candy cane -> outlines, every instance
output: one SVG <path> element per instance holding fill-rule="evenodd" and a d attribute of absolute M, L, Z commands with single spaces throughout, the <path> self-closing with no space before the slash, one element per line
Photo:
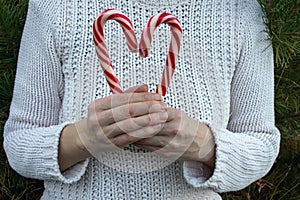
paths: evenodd
<path fill-rule="evenodd" d="M 140 42 L 140 47 L 139 52 L 141 57 L 147 57 L 150 51 L 153 34 L 155 30 L 159 25 L 163 23 L 168 24 L 171 28 L 171 39 L 169 47 L 169 51 L 166 60 L 166 65 L 163 71 L 160 84 L 157 87 L 156 92 L 164 96 L 165 96 L 167 88 L 169 87 L 171 79 L 174 73 L 175 67 L 178 57 L 180 49 L 180 43 L 182 35 L 182 28 L 178 19 L 170 14 L 166 13 L 161 13 L 151 17 L 147 24 L 145 26 L 143 30 L 142 35 Z"/>
<path fill-rule="evenodd" d="M 94 22 L 93 27 L 93 36 L 97 55 L 100 61 L 103 72 L 104 70 L 105 77 L 108 83 L 112 93 L 121 93 L 122 91 L 120 86 L 119 81 L 115 73 L 111 62 L 109 56 L 105 41 L 104 40 L 104 33 L 103 29 L 105 24 L 108 20 L 115 20 L 121 25 L 124 32 L 128 47 L 131 52 L 136 52 L 138 48 L 137 41 L 133 28 L 133 26 L 129 18 L 122 13 L 114 9 L 108 9 L 99 14 L 99 15 Z"/>

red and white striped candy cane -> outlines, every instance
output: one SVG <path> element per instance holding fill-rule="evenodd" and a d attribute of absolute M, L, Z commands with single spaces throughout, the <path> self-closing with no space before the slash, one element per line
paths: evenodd
<path fill-rule="evenodd" d="M 172 15 L 164 12 L 165 13 L 160 13 L 151 17 L 147 24 L 145 25 L 140 42 L 140 47 L 139 52 L 141 57 L 147 57 L 150 51 L 153 34 L 155 30 L 159 25 L 163 23 L 168 24 L 171 28 L 171 39 L 169 47 L 169 51 L 166 60 L 166 65 L 163 71 L 160 84 L 157 87 L 156 92 L 164 96 L 165 96 L 167 88 L 169 87 L 171 79 L 174 73 L 175 67 L 178 57 L 180 49 L 180 43 L 182 35 L 182 28 L 178 19 Z"/>
<path fill-rule="evenodd" d="M 103 31 L 106 21 L 111 20 L 115 20 L 121 25 L 124 32 L 128 47 L 130 51 L 136 52 L 138 48 L 137 41 L 133 28 L 133 26 L 129 18 L 122 13 L 114 9 L 108 9 L 99 14 L 99 15 L 94 22 L 93 27 L 93 36 L 97 55 L 100 60 L 101 66 L 104 72 L 107 81 L 112 92 L 113 93 L 121 93 L 122 91 L 120 86 L 119 81 L 115 73 L 111 62 L 109 56 L 105 41 L 104 40 L 104 31 Z"/>

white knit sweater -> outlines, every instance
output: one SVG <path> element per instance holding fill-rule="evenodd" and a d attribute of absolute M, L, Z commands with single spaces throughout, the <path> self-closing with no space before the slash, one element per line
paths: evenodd
<path fill-rule="evenodd" d="M 270 169 L 279 151 L 280 135 L 274 124 L 273 63 L 272 49 L 266 33 L 259 4 L 254 0 L 130 0 L 95 1 L 91 0 L 53 0 L 49 1 L 31 0 L 21 45 L 18 63 L 14 94 L 9 117 L 5 127 L 4 146 L 10 165 L 23 176 L 45 180 L 45 191 L 42 199 L 205 199 L 216 199 L 221 198 L 214 192 L 223 192 L 241 189 L 265 175 Z M 108 96 L 110 92 L 95 52 L 92 36 L 92 24 L 97 15 L 106 8 L 115 8 L 124 13 L 132 20 L 138 40 L 141 36 L 142 28 L 151 16 L 163 11 L 169 12 L 180 20 L 183 28 L 183 36 L 179 58 L 171 85 L 164 100 L 169 106 L 181 109 L 191 117 L 209 125 L 213 133 L 216 144 L 216 164 L 214 170 L 198 162 L 174 162 L 167 165 L 164 159 L 133 146 L 126 147 L 124 151 L 103 154 L 103 160 L 89 159 L 72 167 L 62 174 L 59 169 L 58 160 L 58 147 L 61 131 L 67 124 L 72 123 L 86 116 L 88 104 L 97 98 Z M 147 83 L 153 92 L 160 79 L 169 43 L 170 34 L 168 25 L 161 25 L 155 32 L 150 57 L 145 59 L 128 51 L 121 27 L 118 23 L 109 20 L 105 27 L 105 38 L 115 70 L 124 89 L 142 83 Z"/>

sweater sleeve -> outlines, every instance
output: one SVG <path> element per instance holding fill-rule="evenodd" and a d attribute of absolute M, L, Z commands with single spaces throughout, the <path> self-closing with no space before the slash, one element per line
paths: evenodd
<path fill-rule="evenodd" d="M 54 13 L 57 13 L 56 4 L 53 2 L 31 0 L 29 3 L 27 17 L 24 29 L 19 53 L 13 98 L 10 109 L 10 114 L 4 129 L 4 148 L 11 167 L 20 174 L 26 177 L 46 180 L 56 180 L 69 183 L 79 180 L 84 173 L 87 165 L 87 161 L 78 164 L 68 170 L 63 175 L 60 171 L 58 163 L 58 150 L 60 135 L 62 130 L 69 122 L 59 123 L 59 115 L 62 99 L 64 87 L 64 82 L 60 60 L 57 54 L 55 36 L 54 24 L 55 18 Z"/>
<path fill-rule="evenodd" d="M 244 188 L 256 180 L 264 176 L 271 168 L 279 152 L 280 134 L 278 130 L 275 126 L 274 113 L 274 68 L 272 46 L 268 40 L 261 14 L 255 11 L 255 15 L 250 16 L 245 23 L 239 42 L 242 44 L 239 62 L 236 67 L 235 73 L 231 83 L 230 106 L 230 119 L 226 129 L 219 126 L 211 122 L 209 125 L 214 135 L 216 146 L 216 161 L 214 170 L 198 162 L 184 162 L 184 175 L 187 181 L 195 187 L 199 187 L 210 188 L 218 192 L 236 191 Z"/>

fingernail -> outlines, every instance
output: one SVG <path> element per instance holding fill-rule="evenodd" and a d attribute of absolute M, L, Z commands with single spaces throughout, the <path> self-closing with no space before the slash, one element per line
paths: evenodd
<path fill-rule="evenodd" d="M 160 115 L 160 120 L 165 120 L 169 117 L 168 116 L 167 112 L 161 112 Z"/>
<path fill-rule="evenodd" d="M 153 100 L 161 100 L 161 95 L 159 94 L 155 94 L 152 96 Z"/>

